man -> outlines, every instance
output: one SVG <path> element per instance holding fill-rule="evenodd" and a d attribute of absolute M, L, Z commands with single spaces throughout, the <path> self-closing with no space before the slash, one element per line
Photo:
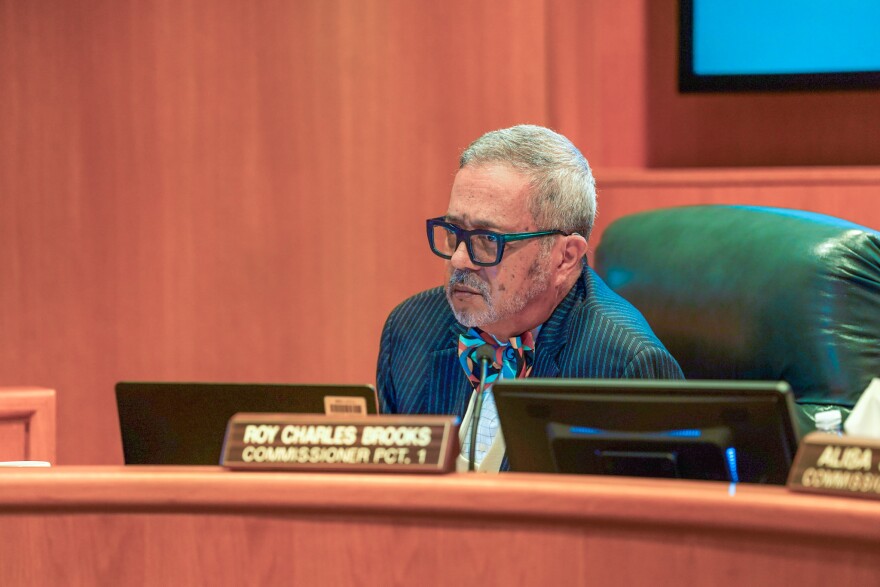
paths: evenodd
<path fill-rule="evenodd" d="M 383 329 L 376 381 L 383 413 L 452 414 L 463 417 L 459 469 L 469 467 L 471 414 L 481 372 L 477 349 L 489 343 L 493 357 L 477 428 L 475 467 L 487 472 L 505 468 L 504 446 L 490 384 L 501 377 L 638 378 L 682 379 L 682 371 L 634 307 L 610 290 L 586 263 L 585 254 L 596 211 L 595 183 L 588 162 L 569 140 L 547 128 L 524 125 L 487 133 L 462 152 L 446 215 L 426 221 L 431 251 L 446 260 L 447 285 L 418 294 L 394 308 Z"/>

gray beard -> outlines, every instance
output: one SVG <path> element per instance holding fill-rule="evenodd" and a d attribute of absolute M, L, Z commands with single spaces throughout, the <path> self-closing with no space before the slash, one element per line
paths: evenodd
<path fill-rule="evenodd" d="M 529 269 L 528 276 L 532 279 L 527 289 L 520 293 L 498 303 L 493 298 L 490 292 L 489 284 L 485 282 L 472 272 L 464 270 L 455 270 L 450 277 L 445 289 L 447 299 L 457 321 L 464 326 L 470 328 L 494 323 L 508 318 L 520 312 L 536 297 L 546 291 L 549 286 L 550 271 L 546 265 L 545 255 L 541 255 Z M 452 288 L 459 284 L 478 290 L 484 299 L 486 308 L 480 311 L 466 310 L 457 310 L 452 301 Z"/>

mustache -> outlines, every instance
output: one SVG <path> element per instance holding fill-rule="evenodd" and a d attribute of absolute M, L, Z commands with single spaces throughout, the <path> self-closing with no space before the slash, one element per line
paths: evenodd
<path fill-rule="evenodd" d="M 487 297 L 489 293 L 489 285 L 475 274 L 470 271 L 457 269 L 451 274 L 446 288 L 447 292 L 451 292 L 452 288 L 456 285 L 462 285 L 479 291 L 482 296 Z"/>

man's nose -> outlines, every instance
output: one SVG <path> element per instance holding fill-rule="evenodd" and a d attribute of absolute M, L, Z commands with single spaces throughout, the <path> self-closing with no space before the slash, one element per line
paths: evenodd
<path fill-rule="evenodd" d="M 475 270 L 480 269 L 471 260 L 467 250 L 466 243 L 462 240 L 456 248 L 451 257 L 450 262 L 455 269 L 468 269 Z"/>

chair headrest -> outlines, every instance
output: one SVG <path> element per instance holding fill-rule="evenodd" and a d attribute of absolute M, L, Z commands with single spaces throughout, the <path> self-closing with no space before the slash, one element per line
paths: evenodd
<path fill-rule="evenodd" d="M 662 209 L 620 218 L 605 230 L 596 253 L 596 269 L 612 288 L 636 306 L 643 314 L 689 378 L 787 380 L 799 401 L 852 406 L 873 376 L 880 376 L 880 232 L 818 213 L 775 208 L 713 205 Z"/>

